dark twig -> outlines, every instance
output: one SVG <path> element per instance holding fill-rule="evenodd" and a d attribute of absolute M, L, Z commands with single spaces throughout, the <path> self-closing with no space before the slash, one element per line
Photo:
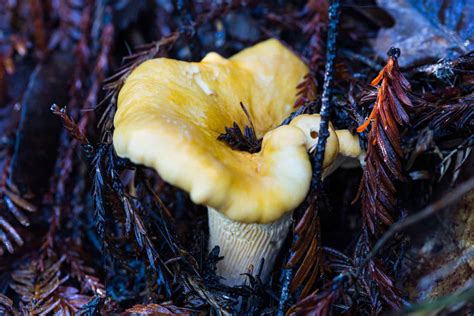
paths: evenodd
<path fill-rule="evenodd" d="M 329 135 L 328 129 L 331 107 L 330 101 L 332 92 L 332 86 L 334 71 L 334 62 L 336 55 L 336 49 L 337 27 L 339 22 L 340 4 L 338 0 L 334 0 L 329 8 L 329 21 L 326 60 L 325 73 L 322 96 L 321 100 L 322 104 L 320 113 L 321 117 L 321 121 L 319 129 L 319 136 L 316 153 L 313 165 L 313 178 L 312 183 L 318 191 L 321 189 L 322 181 L 321 182 L 322 168 L 324 158 L 326 142 Z"/>
<path fill-rule="evenodd" d="M 316 156 L 313 165 L 313 175 L 312 186 L 318 192 L 322 186 L 322 167 L 326 143 L 329 133 L 328 129 L 331 106 L 330 100 L 334 69 L 334 60 L 336 56 L 336 47 L 337 27 L 339 22 L 340 4 L 338 0 L 334 0 L 328 10 L 329 20 L 325 71 L 325 75 L 323 87 L 320 130 Z M 295 265 L 288 262 L 288 269 L 284 269 L 280 297 L 278 315 L 283 315 L 285 307 L 289 298 L 289 292 L 290 285 L 294 289 L 293 281 Z M 292 250 L 290 254 L 290 260 L 295 261 L 295 255 L 294 250 L 300 237 L 304 235 L 308 238 L 315 238 L 310 248 L 319 249 L 316 234 L 308 235 L 303 231 L 298 234 L 295 233 L 292 245 Z M 318 226 L 317 214 L 305 214 L 298 224 L 298 227 L 307 227 L 307 230 Z M 310 280 L 314 281 L 314 275 L 318 273 L 319 269 L 315 269 L 310 276 Z M 306 225 L 302 221 L 308 217 L 312 219 L 310 224 Z M 310 194 L 312 197 L 312 205 L 316 201 L 318 194 Z M 309 207 L 306 212 L 316 212 L 318 208 Z M 301 269 L 296 273 L 306 275 L 310 271 L 301 271 Z M 309 288 L 305 288 L 305 293 L 309 292 Z M 301 251 L 306 251 L 310 249 L 298 249 Z M 300 259 L 296 262 L 301 265 Z"/>

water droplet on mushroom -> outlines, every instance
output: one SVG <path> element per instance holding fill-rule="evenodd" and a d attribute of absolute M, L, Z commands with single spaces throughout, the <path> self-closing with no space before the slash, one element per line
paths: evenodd
<path fill-rule="evenodd" d="M 197 84 L 205 94 L 209 95 L 213 95 L 214 93 L 214 92 L 207 84 L 203 79 L 200 74 L 198 74 L 194 76 L 194 79 Z"/>

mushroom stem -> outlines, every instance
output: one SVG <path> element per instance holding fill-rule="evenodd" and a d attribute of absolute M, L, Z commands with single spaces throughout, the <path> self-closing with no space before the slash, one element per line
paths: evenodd
<path fill-rule="evenodd" d="M 220 255 L 225 258 L 217 263 L 217 274 L 225 278 L 224 284 L 231 286 L 242 284 L 246 279 L 243 273 L 250 272 L 254 275 L 257 274 L 262 258 L 264 259 L 264 264 L 261 272 L 260 277 L 263 282 L 267 281 L 272 270 L 274 262 L 277 256 L 289 230 L 292 220 L 291 211 L 278 220 L 274 222 L 266 224 L 250 223 L 243 223 L 232 220 L 216 210 L 208 206 L 209 230 L 210 230 L 209 239 L 209 251 L 216 246 L 220 246 Z"/>

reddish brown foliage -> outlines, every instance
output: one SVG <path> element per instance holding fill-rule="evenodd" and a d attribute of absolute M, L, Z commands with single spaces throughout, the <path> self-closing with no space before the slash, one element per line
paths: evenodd
<path fill-rule="evenodd" d="M 323 35 L 326 31 L 328 19 L 327 11 L 328 6 L 325 0 L 311 0 L 307 2 L 304 10 L 305 22 L 301 28 L 308 41 L 307 55 L 308 55 L 307 61 L 310 71 L 304 78 L 302 82 L 297 86 L 298 92 L 297 96 L 298 96 L 294 106 L 298 107 L 307 102 L 316 99 L 316 90 L 318 83 L 316 79 L 316 74 L 321 69 L 320 65 L 324 62 Z"/>
<path fill-rule="evenodd" d="M 319 293 L 315 293 L 298 302 L 298 305 L 293 308 L 289 311 L 289 315 L 294 316 L 300 315 L 317 316 L 326 316 L 331 314 L 333 303 L 340 297 L 341 293 L 341 288 L 333 289 L 329 288 L 329 289 L 322 291 Z"/>
<path fill-rule="evenodd" d="M 60 108 L 55 104 L 51 107 L 52 113 L 60 117 L 64 126 L 68 132 L 72 139 L 78 141 L 81 145 L 85 145 L 89 143 L 88 139 L 87 138 L 74 120 L 67 114 L 65 106 L 64 108 Z"/>
<path fill-rule="evenodd" d="M 412 104 L 406 93 L 410 90 L 410 85 L 400 71 L 397 60 L 399 53 L 398 49 L 390 49 L 388 62 L 376 78 L 370 83 L 374 86 L 379 85 L 375 105 L 367 120 L 356 130 L 361 133 L 372 123 L 371 129 L 368 135 L 368 145 L 366 161 L 366 165 L 357 197 L 361 199 L 364 223 L 373 234 L 376 230 L 379 224 L 389 225 L 393 223 L 393 213 L 396 203 L 396 190 L 394 181 L 404 179 L 402 165 L 403 154 L 400 142 L 400 129 L 409 124 L 409 117 L 405 109 L 412 106 Z"/>
<path fill-rule="evenodd" d="M 136 305 L 126 311 L 126 315 L 191 315 L 192 311 L 188 309 L 176 307 L 170 302 L 166 302 L 161 304 Z"/>
<path fill-rule="evenodd" d="M 385 313 L 402 302 L 393 275 L 400 265 L 408 266 L 396 241 L 375 252 L 374 242 L 386 224 L 395 218 L 396 198 L 410 211 L 412 203 L 401 191 L 395 192 L 397 181 L 403 179 L 400 133 L 408 123 L 406 95 L 408 85 L 401 76 L 394 55 L 373 83 L 381 88 L 360 94 L 370 69 L 379 69 L 378 60 L 373 59 L 373 46 L 367 41 L 389 22 L 374 6 L 355 6 L 344 4 L 337 66 L 333 67 L 336 45 L 335 36 L 339 20 L 327 14 L 328 0 L 282 1 L 104 1 L 82 0 L 59 1 L 17 0 L 0 2 L 0 20 L 3 35 L 0 39 L 0 129 L 6 131 L 0 142 L 0 252 L 5 279 L 3 292 L 12 298 L 0 294 L 0 314 L 113 314 L 160 315 L 222 313 L 243 314 L 285 314 L 289 305 L 296 304 L 287 314 L 304 315 L 359 314 L 370 315 Z M 304 60 L 311 70 L 298 87 L 298 109 L 285 122 L 302 113 L 319 113 L 339 128 L 353 128 L 366 113 L 357 109 L 357 104 L 376 103 L 369 119 L 359 130 L 365 130 L 373 122 L 369 138 L 368 165 L 360 189 L 365 224 L 362 230 L 357 226 L 362 216 L 347 206 L 347 197 L 353 197 L 355 188 L 343 178 L 358 174 L 342 170 L 322 187 L 319 182 L 325 141 L 320 142 L 315 160 L 312 190 L 304 207 L 295 211 L 295 234 L 287 265 L 279 278 L 280 265 L 275 266 L 271 283 L 262 284 L 258 277 L 248 275 L 248 284 L 232 288 L 224 287 L 215 271 L 219 256 L 214 252 L 208 255 L 206 246 L 207 226 L 202 208 L 193 204 L 183 192 L 166 184 L 152 171 L 117 157 L 112 146 L 113 120 L 119 90 L 127 76 L 137 65 L 151 58 L 164 57 L 186 60 L 199 60 L 211 50 L 227 56 L 268 37 L 277 37 Z M 429 144 L 446 157 L 442 162 L 443 176 L 455 152 L 448 152 L 473 128 L 472 90 L 474 55 L 470 53 L 460 58 L 417 67 L 407 73 L 419 100 L 411 99 L 416 106 L 410 114 L 414 127 L 401 143 L 407 154 L 414 142 L 426 139 L 419 129 L 429 132 Z M 249 120 L 247 126 L 230 126 L 223 136 L 230 147 L 251 152 L 259 151 L 260 145 Z M 56 107 L 53 111 L 63 122 L 65 130 L 51 129 L 45 118 L 34 115 L 36 109 L 45 109 L 55 102 L 62 106 L 67 104 L 67 112 Z M 50 187 L 36 193 L 20 182 L 20 177 L 35 177 L 44 169 L 38 158 L 52 163 L 41 184 Z M 102 97 L 102 83 L 111 70 L 115 72 L 128 46 L 139 49 L 126 58 L 121 69 L 107 82 L 104 106 L 91 111 Z M 39 166 L 31 171 L 15 161 L 15 148 L 24 148 L 25 156 Z M 58 141 L 51 145 L 28 146 L 40 133 Z M 341 211 L 330 213 L 319 198 L 328 192 L 328 204 Z M 423 166 L 424 177 L 438 173 L 433 167 Z M 472 136 L 455 148 L 467 152 Z M 44 89 L 35 89 L 50 78 L 60 78 Z M 95 129 L 94 114 L 102 116 L 100 132 Z M 66 54 L 65 62 L 49 62 L 49 58 L 61 55 Z M 17 127 L 21 111 L 29 119 Z M 414 152 L 417 157 L 430 149 L 428 145 Z M 322 71 L 324 62 L 328 65 L 323 88 Z M 327 243 L 351 256 L 322 246 Z M 31 75 L 35 68 L 45 72 L 42 76 Z M 444 9 L 456 1 L 445 1 Z M 72 71 L 62 71 L 58 64 Z M 48 92 L 30 95 L 37 90 Z"/>
<path fill-rule="evenodd" d="M 430 104 L 414 108 L 414 111 L 417 117 L 417 121 L 413 124 L 415 128 L 422 128 L 428 126 L 432 129 L 443 128 L 454 128 L 459 129 L 468 128 L 472 130 L 474 127 L 474 96 L 467 96 L 469 97 L 459 99 L 457 103 L 452 104 L 436 105 Z"/>
<path fill-rule="evenodd" d="M 296 227 L 294 233 L 299 237 L 297 241 L 292 244 L 292 255 L 288 261 L 287 266 L 289 268 L 298 268 L 292 281 L 290 287 L 290 291 L 293 293 L 304 283 L 300 297 L 303 298 L 310 294 L 319 274 L 319 263 L 321 254 L 320 235 L 320 225 L 319 218 L 315 209 L 317 204 L 313 201 L 310 205 Z"/>

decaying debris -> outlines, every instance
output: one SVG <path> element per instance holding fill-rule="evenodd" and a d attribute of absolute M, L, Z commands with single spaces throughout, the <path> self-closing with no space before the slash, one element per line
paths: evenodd
<path fill-rule="evenodd" d="M 57 1 L 17 0 L 0 3 L 0 313 L 17 315 L 30 313 L 111 314 L 267 314 L 274 315 L 385 314 L 389 312 L 460 313 L 472 307 L 472 258 L 470 193 L 461 202 L 464 207 L 448 207 L 472 188 L 473 98 L 472 6 L 469 1 L 391 1 L 345 2 L 320 0 L 296 1 L 95 1 L 91 0 Z M 272 122 L 272 128 L 291 129 L 299 117 L 320 115 L 315 155 L 309 155 L 312 169 L 308 196 L 293 212 L 294 222 L 266 281 L 259 272 L 266 263 L 258 264 L 234 286 L 225 285 L 219 275 L 222 251 L 207 248 L 209 237 L 206 209 L 193 203 L 186 192 L 171 186 L 155 171 L 118 156 L 113 145 L 114 123 L 121 89 L 134 70 L 149 59 L 164 57 L 188 62 L 201 60 L 212 50 L 225 58 L 272 37 L 302 59 L 307 67 L 298 80 L 284 86 L 291 90 L 287 101 L 277 97 L 266 109 L 284 102 L 287 110 Z M 213 143 L 230 151 L 256 156 L 264 146 L 264 135 L 253 102 L 236 98 L 232 105 L 239 120 L 228 118 L 213 134 Z M 346 130 L 348 138 L 357 140 L 368 153 L 363 167 L 335 159 L 343 166 L 336 171 L 323 167 L 326 154 L 332 153 L 331 131 Z M 236 76 L 234 85 L 246 84 L 246 76 Z M 399 47 L 401 54 L 392 49 L 388 61 L 384 57 L 389 47 Z M 188 120 L 198 122 L 199 113 L 192 113 Z"/>
<path fill-rule="evenodd" d="M 241 128 L 237 122 L 233 123 L 232 127 L 225 127 L 225 133 L 221 133 L 217 138 L 217 139 L 226 143 L 234 150 L 245 151 L 251 153 L 255 153 L 261 150 L 262 139 L 258 139 L 255 132 L 255 128 L 253 124 L 252 120 L 247 109 L 243 103 L 240 103 L 241 107 L 244 112 L 249 124 L 243 126 L 243 133 Z"/>

